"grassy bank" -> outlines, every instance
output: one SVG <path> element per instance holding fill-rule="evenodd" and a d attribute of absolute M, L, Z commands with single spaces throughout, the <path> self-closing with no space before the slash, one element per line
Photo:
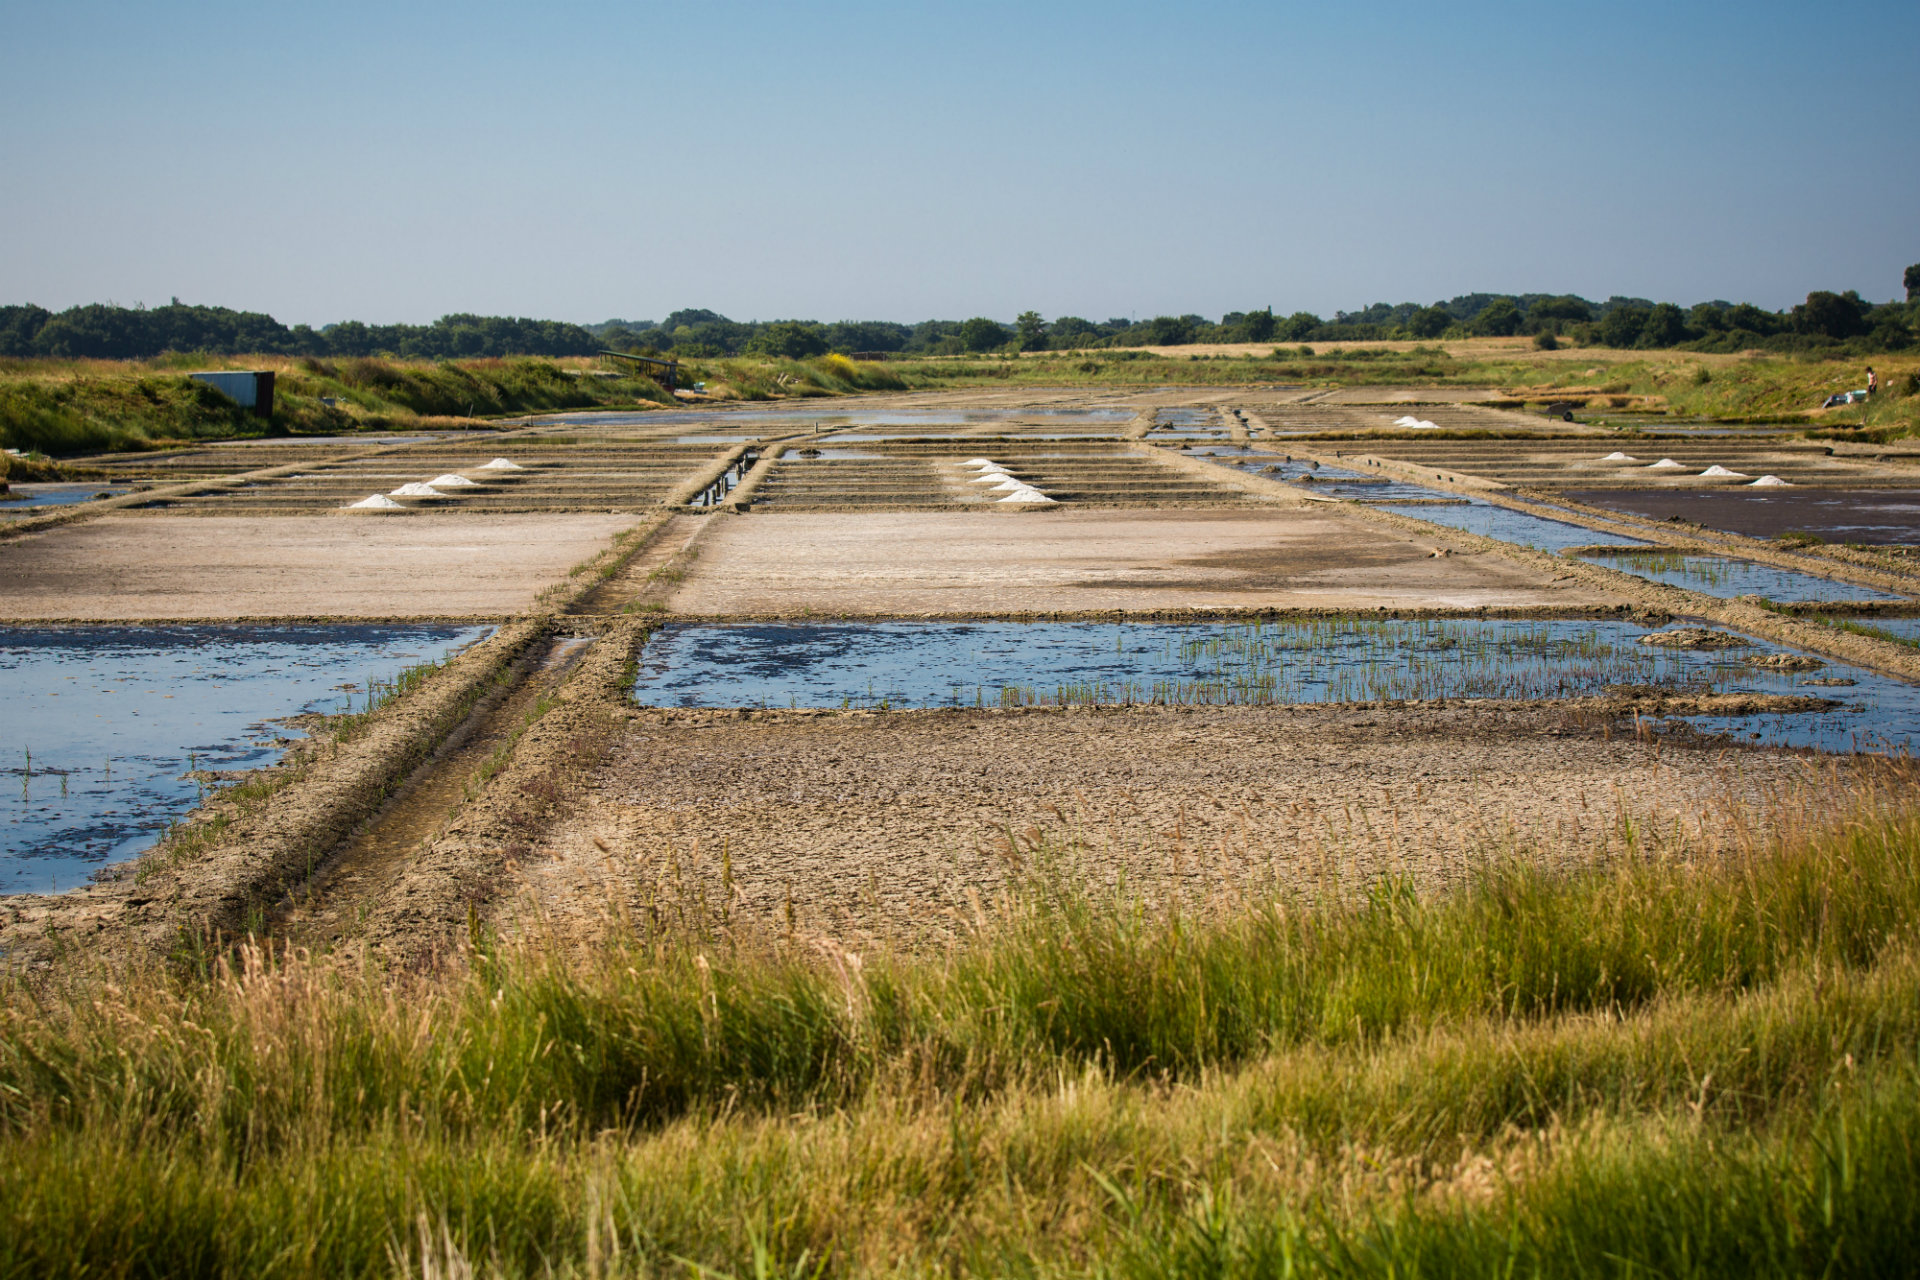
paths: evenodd
<path fill-rule="evenodd" d="M 1909 776 L 1890 775 L 1843 824 L 1695 859 L 1667 855 L 1560 877 L 1504 862 L 1450 893 L 1425 898 L 1388 884 L 1346 903 L 1236 894 L 1197 914 L 1079 893 L 1070 867 L 1042 860 L 943 953 L 853 952 L 822 937 L 743 935 L 727 928 L 724 885 L 687 886 L 585 951 L 475 944 L 427 970 L 387 974 L 248 949 L 203 972 L 67 972 L 41 988 L 13 984 L 0 1002 L 0 1274 L 990 1274 L 1083 1275 L 1890 1274 L 1920 1230 L 1920 819 Z"/>
<path fill-rule="evenodd" d="M 581 409 L 662 407 L 675 401 L 660 383 L 627 372 L 600 368 L 596 361 L 527 359 L 431 362 L 366 359 L 208 358 L 188 355 L 141 361 L 0 360 L 0 445 L 58 456 L 147 448 L 275 433 L 326 434 L 399 428 L 476 426 L 477 419 Z M 904 387 L 888 368 L 829 357 L 812 361 L 719 361 L 689 369 L 685 381 L 708 381 L 718 397 L 741 399 L 837 395 Z M 218 392 L 185 376 L 188 370 L 207 368 L 273 369 L 277 375 L 273 419 L 259 419 Z"/>
<path fill-rule="evenodd" d="M 687 361 L 682 382 L 707 384 L 709 402 L 792 400 L 886 391 L 997 387 L 1376 385 L 1494 388 L 1495 395 L 1534 405 L 1571 397 L 1600 415 L 1615 411 L 1797 422 L 1889 440 L 1920 431 L 1920 394 L 1907 394 L 1920 360 L 1887 357 L 1879 368 L 1888 393 L 1871 405 L 1818 412 L 1828 393 L 1865 385 L 1862 361 L 1588 350 L 1541 352 L 1511 341 L 1479 340 L 1449 344 L 1353 343 L 1336 349 L 1270 348 L 1227 354 L 1178 354 L 1180 348 L 863 362 L 832 356 L 802 361 L 752 357 Z M 146 362 L 0 360 L 0 444 L 60 456 L 279 432 L 328 434 L 373 429 L 471 426 L 481 419 L 568 410 L 663 407 L 674 400 L 658 383 L 584 359 L 529 359 L 429 362 L 170 356 Z M 184 373 L 207 366 L 275 369 L 277 410 L 271 423 L 256 418 Z"/>

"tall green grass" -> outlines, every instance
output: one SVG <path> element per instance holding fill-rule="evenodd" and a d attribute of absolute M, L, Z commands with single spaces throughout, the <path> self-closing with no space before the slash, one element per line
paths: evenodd
<path fill-rule="evenodd" d="M 1084 890 L 1065 853 L 1044 853 L 945 950 L 860 952 L 803 931 L 765 935 L 730 918 L 725 885 L 693 883 L 611 919 L 595 945 L 473 943 L 425 969 L 392 972 L 244 946 L 205 974 L 101 968 L 8 987 L 0 1004 L 0 1274 L 697 1274 L 1019 1273 L 1040 1275 L 1887 1274 L 1915 1238 L 1920 1147 L 1920 818 L 1907 777 L 1895 773 L 1844 823 L 1773 842 L 1735 836 L 1722 856 L 1648 856 L 1562 874 L 1504 861 L 1444 894 L 1384 883 L 1357 897 L 1319 901 L 1248 890 L 1201 911 Z"/>

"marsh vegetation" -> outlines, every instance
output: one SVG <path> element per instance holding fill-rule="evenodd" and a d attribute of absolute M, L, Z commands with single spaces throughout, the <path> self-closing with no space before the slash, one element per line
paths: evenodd
<path fill-rule="evenodd" d="M 795 925 L 758 931 L 729 920 L 718 881 L 661 898 L 590 946 L 503 945 L 476 927 L 460 951 L 414 972 L 387 972 L 265 948 L 181 949 L 172 967 L 79 969 L 0 994 L 0 1274 L 1200 1275 L 1613 1274 L 1873 1275 L 1897 1272 L 1920 1221 L 1910 1190 L 1920 1173 L 1920 831 L 1907 770 L 1892 766 L 1831 826 L 1805 821 L 1774 838 L 1727 830 L 1709 851 L 1629 832 L 1631 855 L 1605 868 L 1556 873 L 1501 850 L 1467 884 L 1427 894 L 1387 880 L 1349 896 L 1224 887 L 1207 907 L 1186 910 L 1078 888 L 1072 832 L 1033 833 L 1002 897 L 978 905 L 951 946 L 931 952 L 847 947 Z"/>

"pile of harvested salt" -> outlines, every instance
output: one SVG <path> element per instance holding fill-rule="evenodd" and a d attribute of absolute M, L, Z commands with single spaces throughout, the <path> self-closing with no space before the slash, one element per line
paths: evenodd
<path fill-rule="evenodd" d="M 526 469 L 520 465 L 504 457 L 497 457 L 491 461 L 477 469 L 491 471 L 518 471 Z"/>
<path fill-rule="evenodd" d="M 475 483 L 461 475 L 450 473 L 446 473 L 435 478 L 427 483 L 439 489 L 466 487 L 475 487 Z"/>
<path fill-rule="evenodd" d="M 1645 469 L 1659 469 L 1664 470 L 1685 469 L 1684 465 L 1669 458 L 1664 458 L 1650 465 Z"/>
<path fill-rule="evenodd" d="M 978 472 L 971 482 L 993 486 L 988 492 L 1002 495 L 995 500 L 1004 503 L 1052 504 L 1056 501 L 1039 490 L 1011 475 L 997 463 L 985 458 L 973 458 L 961 464 L 962 468 Z"/>
<path fill-rule="evenodd" d="M 1438 429 L 1439 424 L 1431 421 L 1417 418 L 1407 414 L 1394 421 L 1394 425 L 1410 429 Z"/>
<path fill-rule="evenodd" d="M 431 484 L 419 482 L 411 482 L 391 491 L 393 496 L 412 497 L 437 497 L 444 496 Z"/>
<path fill-rule="evenodd" d="M 1766 474 L 1753 481 L 1749 487 L 1790 487 L 1789 483 L 1776 476 L 1770 474 Z"/>
<path fill-rule="evenodd" d="M 1701 473 L 1702 478 L 1715 478 L 1744 479 L 1748 478 L 1745 474 L 1730 470 L 1720 465 L 1716 464 L 1711 466 Z"/>
<path fill-rule="evenodd" d="M 347 504 L 346 509 L 398 510 L 404 509 L 403 505 L 384 495 L 376 494 L 357 502 Z"/>
<path fill-rule="evenodd" d="M 1616 451 L 1602 458 L 1601 461 L 1606 462 L 1619 462 L 1630 463 L 1637 462 L 1636 458 L 1623 452 Z"/>

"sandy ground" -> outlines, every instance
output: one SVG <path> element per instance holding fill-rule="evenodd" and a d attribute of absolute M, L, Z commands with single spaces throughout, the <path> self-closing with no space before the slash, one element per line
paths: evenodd
<path fill-rule="evenodd" d="M 1078 836 L 1083 873 L 1098 883 L 1122 874 L 1147 890 L 1203 896 L 1271 881 L 1301 890 L 1404 872 L 1427 884 L 1452 880 L 1477 861 L 1530 839 L 1553 860 L 1621 850 L 1625 815 L 1643 840 L 1679 829 L 1691 836 L 1731 832 L 1730 805 L 1757 821 L 1775 799 L 1801 795 L 1818 769 L 1801 756 L 1653 743 L 1576 727 L 1558 710 L 1401 709 L 1314 708 L 817 714 L 639 713 L 577 807 L 542 840 L 521 867 L 520 924 L 580 937 L 620 914 L 687 900 L 718 910 L 731 880 L 734 912 L 779 925 L 790 897 L 801 921 L 831 931 L 940 928 L 945 914 L 999 888 L 1042 840 L 1057 848 Z"/>
<path fill-rule="evenodd" d="M 265 617 L 430 617 L 497 616 L 527 611 L 540 590 L 603 548 L 615 533 L 637 523 L 634 515 L 487 516 L 397 520 L 374 517 L 229 517 L 109 516 L 0 544 L 0 620 L 21 621 L 52 619 L 118 620 Z"/>
<path fill-rule="evenodd" d="M 1567 607 L 1614 602 L 1539 571 L 1487 554 L 1433 555 L 1456 545 L 1443 536 L 1420 538 L 1327 511 L 1059 511 L 1040 513 L 759 513 L 730 519 L 706 537 L 697 563 L 667 605 L 676 612 L 698 614 L 1051 612 L 1265 607 L 1367 609 L 1377 608 Z"/>

